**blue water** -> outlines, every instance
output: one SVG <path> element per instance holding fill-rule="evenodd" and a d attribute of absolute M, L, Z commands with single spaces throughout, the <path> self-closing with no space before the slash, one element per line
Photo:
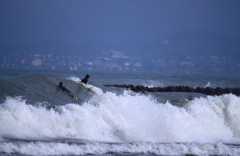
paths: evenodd
<path fill-rule="evenodd" d="M 141 85 L 151 87 L 158 87 L 173 86 L 177 85 L 195 87 L 228 87 L 233 88 L 240 87 L 240 76 L 216 75 L 202 75 L 154 73 L 124 73 L 65 71 L 35 70 L 12 70 L 0 69 L 0 153 L 3 155 L 34 155 L 184 155 L 188 154 L 205 155 L 240 155 L 240 98 L 232 94 L 227 94 L 219 96 L 209 96 L 197 93 L 153 92 L 144 94 L 133 92 L 125 88 L 105 87 L 104 84 L 126 84 Z M 77 99 L 72 98 L 69 94 L 58 89 L 57 84 L 61 81 L 63 85 L 75 95 Z M 82 84 L 80 81 L 87 73 L 91 76 L 87 85 Z M 194 99 L 189 102 L 188 98 L 191 95 Z"/>

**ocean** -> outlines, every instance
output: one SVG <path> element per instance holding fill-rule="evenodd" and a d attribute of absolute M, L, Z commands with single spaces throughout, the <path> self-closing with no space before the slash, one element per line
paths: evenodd
<path fill-rule="evenodd" d="M 110 87 L 103 86 L 108 84 L 131 85 L 140 85 L 148 87 L 184 86 L 197 87 L 226 87 L 233 88 L 240 87 L 240 75 L 234 75 L 174 74 L 166 73 L 102 72 L 64 71 L 53 70 L 0 69 L 0 154 L 5 156 L 28 155 L 102 155 L 106 156 L 117 155 L 140 155 L 144 156 L 153 155 L 240 155 L 240 97 L 233 94 L 227 94 L 216 96 L 211 96 L 198 93 L 168 92 L 150 92 L 146 93 L 138 92 L 134 92 L 126 88 Z M 72 98 L 70 94 L 61 90 L 56 86 L 63 81 L 63 85 L 77 97 L 77 99 Z M 80 82 L 87 74 L 91 75 L 87 85 Z M 193 101 L 187 98 L 192 95 Z"/>

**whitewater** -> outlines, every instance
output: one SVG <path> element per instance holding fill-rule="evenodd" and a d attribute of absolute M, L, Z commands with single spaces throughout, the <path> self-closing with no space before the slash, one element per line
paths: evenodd
<path fill-rule="evenodd" d="M 91 77 L 88 84 L 81 84 L 80 80 L 85 76 L 85 73 L 77 72 L 63 72 L 33 71 L 1 70 L 0 83 L 0 155 L 37 155 L 186 155 L 190 154 L 199 155 L 240 155 L 240 97 L 232 94 L 226 94 L 219 96 L 210 96 L 199 94 L 193 94 L 194 100 L 188 100 L 189 93 L 138 93 L 122 88 L 109 88 L 102 86 L 108 82 L 122 84 L 124 83 L 156 86 L 157 85 L 166 86 L 170 84 L 177 85 L 187 84 L 194 87 L 201 86 L 239 87 L 238 78 L 240 77 L 229 78 L 217 76 L 210 79 L 205 77 L 180 75 L 174 77 L 171 75 L 146 75 L 142 74 L 96 73 L 90 73 Z M 63 81 L 64 85 L 78 97 L 77 101 L 64 93 L 56 89 L 56 85 L 59 81 Z"/>

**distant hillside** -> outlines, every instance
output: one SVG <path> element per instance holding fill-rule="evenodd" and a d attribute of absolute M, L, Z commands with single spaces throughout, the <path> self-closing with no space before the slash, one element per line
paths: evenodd
<path fill-rule="evenodd" d="M 155 42 L 155 44 L 158 42 L 159 45 L 158 48 L 161 52 L 162 49 L 163 53 L 171 54 L 190 55 L 202 55 L 200 56 L 209 55 L 214 55 L 223 56 L 230 55 L 234 57 L 240 57 L 240 41 L 234 38 L 232 38 L 228 36 L 210 32 L 206 31 L 198 30 L 196 31 L 187 31 L 175 33 Z"/>
<path fill-rule="evenodd" d="M 35 54 L 42 54 L 73 55 L 77 55 L 84 58 L 94 59 L 96 57 L 103 56 L 111 51 L 116 51 L 124 53 L 127 56 L 138 58 L 146 57 L 150 55 L 156 57 L 167 56 L 171 55 L 178 56 L 213 56 L 211 55 L 232 57 L 235 59 L 240 59 L 240 41 L 236 39 L 232 38 L 228 36 L 200 30 L 190 31 L 178 32 L 170 35 L 158 40 L 150 42 L 127 42 L 120 44 L 113 44 L 102 42 L 96 41 L 92 42 L 74 43 L 48 42 L 34 43 L 12 44 L 0 44 L 0 50 L 1 54 L 17 53 L 21 53 L 25 52 Z"/>
<path fill-rule="evenodd" d="M 45 69 L 95 70 L 98 71 L 136 71 L 159 72 L 186 73 L 204 73 L 227 74 L 240 74 L 240 44 L 239 40 L 227 36 L 205 31 L 185 31 L 173 34 L 152 42 L 127 42 L 120 44 L 113 44 L 96 41 L 92 42 L 74 43 L 49 42 L 33 43 L 22 43 L 14 44 L 0 43 L 0 68 L 22 68 Z"/>

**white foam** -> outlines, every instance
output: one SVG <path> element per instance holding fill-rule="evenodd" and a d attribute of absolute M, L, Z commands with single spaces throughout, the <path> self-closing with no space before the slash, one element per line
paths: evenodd
<path fill-rule="evenodd" d="M 150 88 L 153 87 L 164 87 L 164 84 L 162 83 L 156 82 L 158 81 L 149 80 L 147 81 L 142 83 L 143 86 L 150 87 Z"/>
<path fill-rule="evenodd" d="M 28 155 L 87 155 L 91 154 L 98 155 L 110 153 L 121 154 L 127 154 L 131 153 L 133 154 L 150 155 L 148 154 L 155 155 L 183 155 L 187 154 L 200 155 L 227 155 L 238 156 L 240 153 L 240 148 L 236 146 L 231 145 L 227 145 L 220 143 L 216 144 L 204 143 L 172 143 L 168 144 L 150 143 L 147 142 L 143 143 L 135 143 L 137 142 L 129 143 L 108 144 L 99 142 L 78 144 L 76 143 L 55 143 L 41 142 L 19 143 L 20 142 L 14 143 L 0 143 L 0 152 L 7 153 L 17 153 Z"/>
<path fill-rule="evenodd" d="M 73 81 L 77 83 L 80 83 L 81 81 L 81 79 L 79 77 L 71 76 L 68 78 L 66 78 Z"/>
<path fill-rule="evenodd" d="M 204 87 L 206 88 L 211 86 L 211 82 L 208 82 Z"/>
<path fill-rule="evenodd" d="M 96 95 L 82 105 L 74 104 L 68 104 L 64 106 L 55 106 L 57 108 L 48 110 L 43 107 L 36 107 L 26 104 L 26 102 L 20 98 L 7 98 L 5 102 L 0 105 L 0 136 L 3 138 L 34 140 L 56 139 L 63 138 L 84 139 L 92 141 L 119 142 L 129 142 L 133 141 L 148 142 L 200 142 L 204 143 L 231 142 L 240 143 L 240 98 L 234 95 L 226 95 L 214 97 L 196 98 L 184 107 L 178 107 L 174 106 L 169 103 L 163 104 L 159 103 L 149 96 L 138 94 L 131 94 L 127 91 L 122 95 L 117 95 L 114 93 L 108 92 L 100 95 Z"/>

